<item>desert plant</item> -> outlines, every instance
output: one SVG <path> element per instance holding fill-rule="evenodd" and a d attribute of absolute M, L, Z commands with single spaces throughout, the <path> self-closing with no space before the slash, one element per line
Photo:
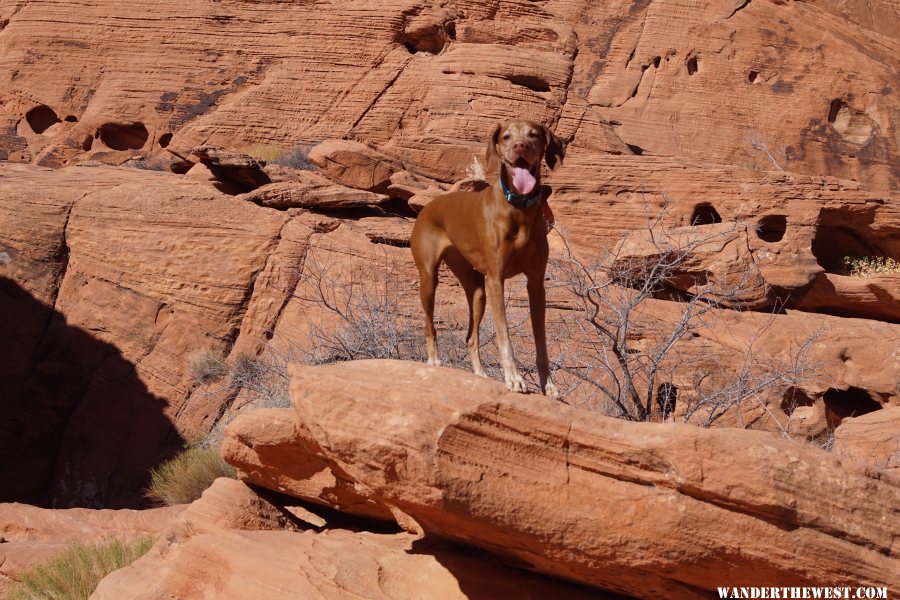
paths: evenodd
<path fill-rule="evenodd" d="M 211 348 L 204 348 L 194 353 L 190 358 L 190 367 L 191 375 L 194 381 L 201 384 L 207 384 L 219 380 L 228 373 L 228 369 L 224 361 L 224 356 L 222 350 Z"/>
<path fill-rule="evenodd" d="M 859 257 L 845 256 L 842 262 L 850 276 L 862 278 L 869 278 L 876 275 L 895 274 L 900 274 L 900 263 L 892 258 L 888 257 L 881 257 L 865 256 Z"/>
<path fill-rule="evenodd" d="M 130 540 L 113 539 L 95 544 L 75 544 L 66 548 L 57 555 L 32 566 L 15 577 L 16 581 L 7 588 L 5 596 L 6 600 L 85 600 L 89 598 L 101 580 L 109 574 L 130 564 L 145 554 L 152 546 L 154 542 L 153 537 L 141 536 Z"/>
<path fill-rule="evenodd" d="M 217 446 L 206 445 L 201 442 L 191 446 L 152 470 L 150 483 L 145 495 L 153 501 L 165 505 L 172 505 L 193 502 L 219 477 L 227 477 L 236 478 L 236 470 L 223 460 Z"/>
<path fill-rule="evenodd" d="M 730 312 L 741 309 L 754 286 L 754 269 L 724 274 L 717 279 L 693 264 L 696 251 L 723 246 L 742 231 L 739 224 L 694 229 L 686 236 L 667 223 L 669 205 L 665 202 L 656 214 L 648 212 L 647 231 L 629 232 L 613 249 L 588 262 L 578 259 L 562 231 L 564 255 L 552 263 L 556 279 L 564 283 L 580 304 L 584 319 L 568 324 L 569 351 L 556 359 L 559 369 L 575 377 L 573 388 L 580 388 L 581 403 L 620 418 L 639 421 L 651 420 L 655 415 L 672 416 L 677 388 L 673 381 L 691 379 L 686 369 L 688 361 L 679 344 Z M 810 370 L 804 359 L 813 341 L 801 342 L 795 353 L 776 359 L 761 356 L 753 345 L 765 334 L 765 324 L 746 344 L 744 355 L 735 372 L 707 373 L 696 373 L 686 399 L 679 398 L 678 419 L 708 427 L 745 401 L 761 404 L 766 391 L 808 378 Z M 652 299 L 660 299 L 677 300 L 675 317 L 653 333 L 642 324 L 642 312 Z M 640 246 L 650 250 L 633 256 L 622 252 L 630 236 L 640 236 Z"/>
<path fill-rule="evenodd" d="M 770 162 L 776 169 L 783 172 L 785 170 L 782 163 L 786 162 L 786 152 L 782 149 L 777 149 L 769 142 L 768 138 L 759 134 L 754 132 L 746 136 L 744 140 L 749 146 L 754 153 Z"/>
<path fill-rule="evenodd" d="M 269 164 L 274 164 L 291 168 L 305 170 L 315 170 L 315 165 L 308 160 L 308 156 L 311 146 L 302 144 L 289 149 L 285 149 L 277 145 L 265 144 L 261 144 L 244 148 L 244 152 L 248 155 Z"/>

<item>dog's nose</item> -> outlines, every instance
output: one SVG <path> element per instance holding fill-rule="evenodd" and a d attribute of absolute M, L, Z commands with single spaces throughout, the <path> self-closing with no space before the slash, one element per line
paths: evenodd
<path fill-rule="evenodd" d="M 528 148 L 526 142 L 519 140 L 513 142 L 512 149 L 517 152 L 522 153 Z"/>

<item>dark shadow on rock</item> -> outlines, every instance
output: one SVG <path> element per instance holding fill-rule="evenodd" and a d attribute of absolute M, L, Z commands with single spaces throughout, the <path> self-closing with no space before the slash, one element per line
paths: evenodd
<path fill-rule="evenodd" d="M 501 562 L 500 558 L 486 551 L 463 545 L 425 537 L 414 543 L 411 553 L 432 556 L 455 577 L 463 594 L 471 600 L 492 600 L 498 598 L 552 598 L 556 600 L 630 600 L 630 597 L 516 568 L 511 562 Z"/>
<path fill-rule="evenodd" d="M 10 278 L 0 277 L 0 466 L 0 502 L 16 501 L 51 507 L 138 507 L 144 505 L 143 493 L 152 467 L 185 445 L 165 412 L 167 402 L 150 394 L 134 368 L 113 345 L 100 341 L 84 330 L 68 325 L 63 315 L 33 298 L 26 290 Z"/>

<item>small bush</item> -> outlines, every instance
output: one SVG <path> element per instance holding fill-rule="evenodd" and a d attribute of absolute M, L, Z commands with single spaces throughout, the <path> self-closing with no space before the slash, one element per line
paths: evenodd
<path fill-rule="evenodd" d="M 130 564 L 142 556 L 150 549 L 154 542 L 153 538 L 145 535 L 129 541 L 115 539 L 95 544 L 73 544 L 54 557 L 37 564 L 18 574 L 17 581 L 8 588 L 4 597 L 8 600 L 88 600 L 101 580 L 109 574 Z"/>
<path fill-rule="evenodd" d="M 843 263 L 845 267 L 849 272 L 850 276 L 864 278 L 868 278 L 876 275 L 885 274 L 900 274 L 900 262 L 888 257 L 855 257 L 847 256 L 843 258 Z"/>
<path fill-rule="evenodd" d="M 218 477 L 227 477 L 236 478 L 236 470 L 222 459 L 218 447 L 198 445 L 194 445 L 152 470 L 150 484 L 145 495 L 151 500 L 166 505 L 171 505 L 194 502 Z"/>
<path fill-rule="evenodd" d="M 308 160 L 308 155 L 310 147 L 306 145 L 299 145 L 289 150 L 283 148 L 276 145 L 267 145 L 261 144 L 245 148 L 244 152 L 248 155 L 259 160 L 263 161 L 267 164 L 274 164 L 295 169 L 308 170 L 315 170 L 315 165 Z"/>
<path fill-rule="evenodd" d="M 220 350 L 208 348 L 199 351 L 192 355 L 190 362 L 191 374 L 195 382 L 202 384 L 206 384 L 220 379 L 227 374 L 228 370 L 224 362 L 224 356 Z"/>

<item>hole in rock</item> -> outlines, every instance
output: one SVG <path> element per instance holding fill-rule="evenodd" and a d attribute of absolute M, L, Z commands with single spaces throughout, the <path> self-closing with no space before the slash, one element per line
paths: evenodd
<path fill-rule="evenodd" d="M 836 99 L 831 102 L 827 119 L 829 123 L 834 124 L 839 114 L 842 110 L 847 111 L 849 108 L 847 104 L 840 99 Z"/>
<path fill-rule="evenodd" d="M 689 75 L 694 75 L 698 70 L 698 60 L 696 56 L 693 56 L 688 59 L 687 64 L 687 70 Z"/>
<path fill-rule="evenodd" d="M 811 406 L 814 404 L 814 400 L 808 396 L 805 392 L 795 387 L 792 386 L 785 390 L 781 404 L 781 408 L 788 416 L 792 415 L 795 409 L 801 406 Z"/>
<path fill-rule="evenodd" d="M 641 156 L 644 152 L 644 149 L 636 145 L 628 144 L 626 142 L 626 145 L 632 153 L 632 154 Z"/>
<path fill-rule="evenodd" d="M 665 420 L 674 413 L 677 399 L 677 387 L 670 383 L 664 383 L 657 387 L 656 399 L 660 410 L 662 420 Z"/>
<path fill-rule="evenodd" d="M 145 126 L 141 123 L 126 124 L 114 123 L 108 123 L 101 126 L 98 131 L 97 136 L 100 139 L 110 148 L 114 150 L 137 150 L 143 148 L 149 137 L 149 133 Z"/>
<path fill-rule="evenodd" d="M 522 86 L 536 92 L 550 92 L 550 85 L 544 80 L 536 76 L 522 75 L 511 76 L 506 79 L 515 85 Z"/>
<path fill-rule="evenodd" d="M 450 22 L 432 23 L 422 26 L 413 26 L 400 33 L 397 39 L 412 55 L 421 52 L 431 54 L 437 54 L 443 51 L 449 41 L 456 38 L 455 23 Z"/>
<path fill-rule="evenodd" d="M 69 115 L 64 118 L 64 121 L 72 123 L 78 122 L 78 118 L 73 115 Z"/>
<path fill-rule="evenodd" d="M 49 107 L 44 105 L 40 105 L 27 112 L 25 117 L 28 124 L 34 133 L 38 134 L 42 134 L 54 125 L 60 122 L 60 120 L 56 113 Z"/>
<path fill-rule="evenodd" d="M 722 222 L 722 218 L 713 206 L 708 203 L 701 203 L 696 206 L 690 220 L 691 225 L 704 225 L 720 223 Z"/>
<path fill-rule="evenodd" d="M 782 215 L 769 215 L 762 218 L 756 225 L 756 232 L 758 237 L 762 240 L 769 243 L 777 242 L 782 240 L 786 231 L 786 216 Z"/>
<path fill-rule="evenodd" d="M 661 61 L 661 56 L 656 56 L 653 60 L 653 64 L 654 68 L 659 68 Z"/>
<path fill-rule="evenodd" d="M 837 427 L 843 419 L 850 417 L 857 417 L 881 409 L 881 404 L 875 401 L 867 390 L 851 386 L 846 390 L 830 389 L 824 393 L 825 412 L 827 425 L 832 428 Z"/>
<path fill-rule="evenodd" d="M 751 83 L 755 83 L 758 79 L 759 75 L 760 74 L 756 71 L 751 70 L 748 75 L 748 81 Z"/>
<path fill-rule="evenodd" d="M 885 255 L 877 245 L 869 240 L 864 233 L 848 226 L 820 224 L 817 228 L 810 248 L 819 265 L 829 272 L 834 273 L 843 273 L 845 269 L 844 262 L 845 257 L 857 258 L 862 257 L 884 257 Z"/>
<path fill-rule="evenodd" d="M 167 148 L 170 143 L 172 139 L 173 134 L 169 132 L 164 134 L 159 137 L 158 143 L 161 148 Z"/>
<path fill-rule="evenodd" d="M 91 150 L 93 143 L 94 138 L 92 136 L 88 135 L 89 136 L 86 136 L 81 145 L 81 147 L 83 151 L 87 151 Z"/>

